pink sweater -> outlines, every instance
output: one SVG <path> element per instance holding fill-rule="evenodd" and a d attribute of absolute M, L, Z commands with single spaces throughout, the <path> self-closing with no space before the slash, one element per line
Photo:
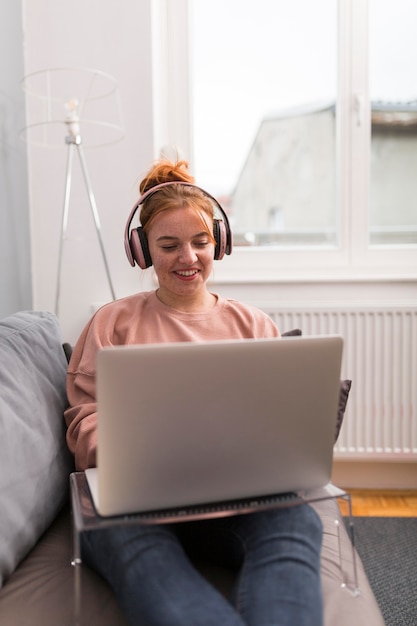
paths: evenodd
<path fill-rule="evenodd" d="M 77 469 L 83 470 L 96 464 L 96 432 L 97 418 L 95 388 L 95 358 L 97 350 L 105 346 L 132 344 L 255 338 L 279 336 L 279 331 L 270 318 L 260 310 L 238 302 L 219 297 L 216 306 L 203 313 L 186 313 L 175 310 L 161 303 L 156 296 L 155 291 L 136 294 L 103 306 L 92 318 L 84 329 L 73 351 L 67 374 L 67 393 L 70 406 L 65 413 L 65 419 L 68 427 L 67 434 L 67 443 L 74 455 Z"/>

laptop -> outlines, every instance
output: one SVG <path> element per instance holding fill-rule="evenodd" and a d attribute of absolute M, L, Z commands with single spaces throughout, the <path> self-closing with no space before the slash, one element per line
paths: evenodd
<path fill-rule="evenodd" d="M 296 498 L 298 492 L 323 486 L 330 482 L 337 414 L 343 341 L 339 336 L 235 340 L 125 346 L 104 348 L 97 353 L 98 443 L 97 452 L 97 468 L 87 469 L 86 475 L 96 512 L 101 516 L 137 515 L 150 523 L 226 515 L 273 506 L 276 500 Z"/>

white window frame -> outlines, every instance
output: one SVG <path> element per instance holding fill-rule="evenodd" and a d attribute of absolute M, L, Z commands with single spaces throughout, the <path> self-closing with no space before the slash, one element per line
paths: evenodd
<path fill-rule="evenodd" d="M 369 246 L 369 190 L 371 125 L 370 102 L 368 92 L 368 0 L 337 0 L 339 16 L 337 129 L 338 176 L 337 195 L 339 227 L 339 246 L 332 248 L 313 248 L 297 247 L 281 249 L 261 247 L 235 248 L 233 254 L 215 266 L 215 282 L 266 282 L 278 280 L 301 280 L 307 277 L 324 279 L 347 278 L 390 280 L 397 278 L 417 278 L 417 246 Z M 188 0 L 153 0 L 154 40 L 153 70 L 154 80 L 154 97 L 157 104 L 154 129 L 156 156 L 168 145 L 176 147 L 192 163 L 192 123 L 188 20 Z"/>

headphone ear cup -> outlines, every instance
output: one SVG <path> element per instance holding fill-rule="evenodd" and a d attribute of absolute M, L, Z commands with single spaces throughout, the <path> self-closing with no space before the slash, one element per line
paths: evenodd
<path fill-rule="evenodd" d="M 132 230 L 130 234 L 130 247 L 133 258 L 141 269 L 145 269 L 152 266 L 152 261 L 151 256 L 149 250 L 148 243 L 146 235 L 143 231 L 142 227 L 139 227 Z"/>
<path fill-rule="evenodd" d="M 227 246 L 227 233 L 225 224 L 223 220 L 218 219 L 214 219 L 213 226 L 213 235 L 216 243 L 214 257 L 215 260 L 219 260 L 223 259 Z"/>

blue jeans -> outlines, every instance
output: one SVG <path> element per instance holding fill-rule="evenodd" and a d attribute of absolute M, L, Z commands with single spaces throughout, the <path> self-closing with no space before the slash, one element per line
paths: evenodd
<path fill-rule="evenodd" d="M 113 589 L 121 607 L 132 626 L 243 626 L 320 626 L 322 622 L 322 605 L 320 575 L 320 554 L 322 530 L 320 519 L 310 505 L 297 506 L 217 519 L 166 525 L 137 525 L 90 531 L 83 534 L 83 559 L 107 580 Z M 236 579 L 232 597 L 228 601 L 194 568 L 189 555 L 208 558 L 215 563 L 234 568 Z"/>

